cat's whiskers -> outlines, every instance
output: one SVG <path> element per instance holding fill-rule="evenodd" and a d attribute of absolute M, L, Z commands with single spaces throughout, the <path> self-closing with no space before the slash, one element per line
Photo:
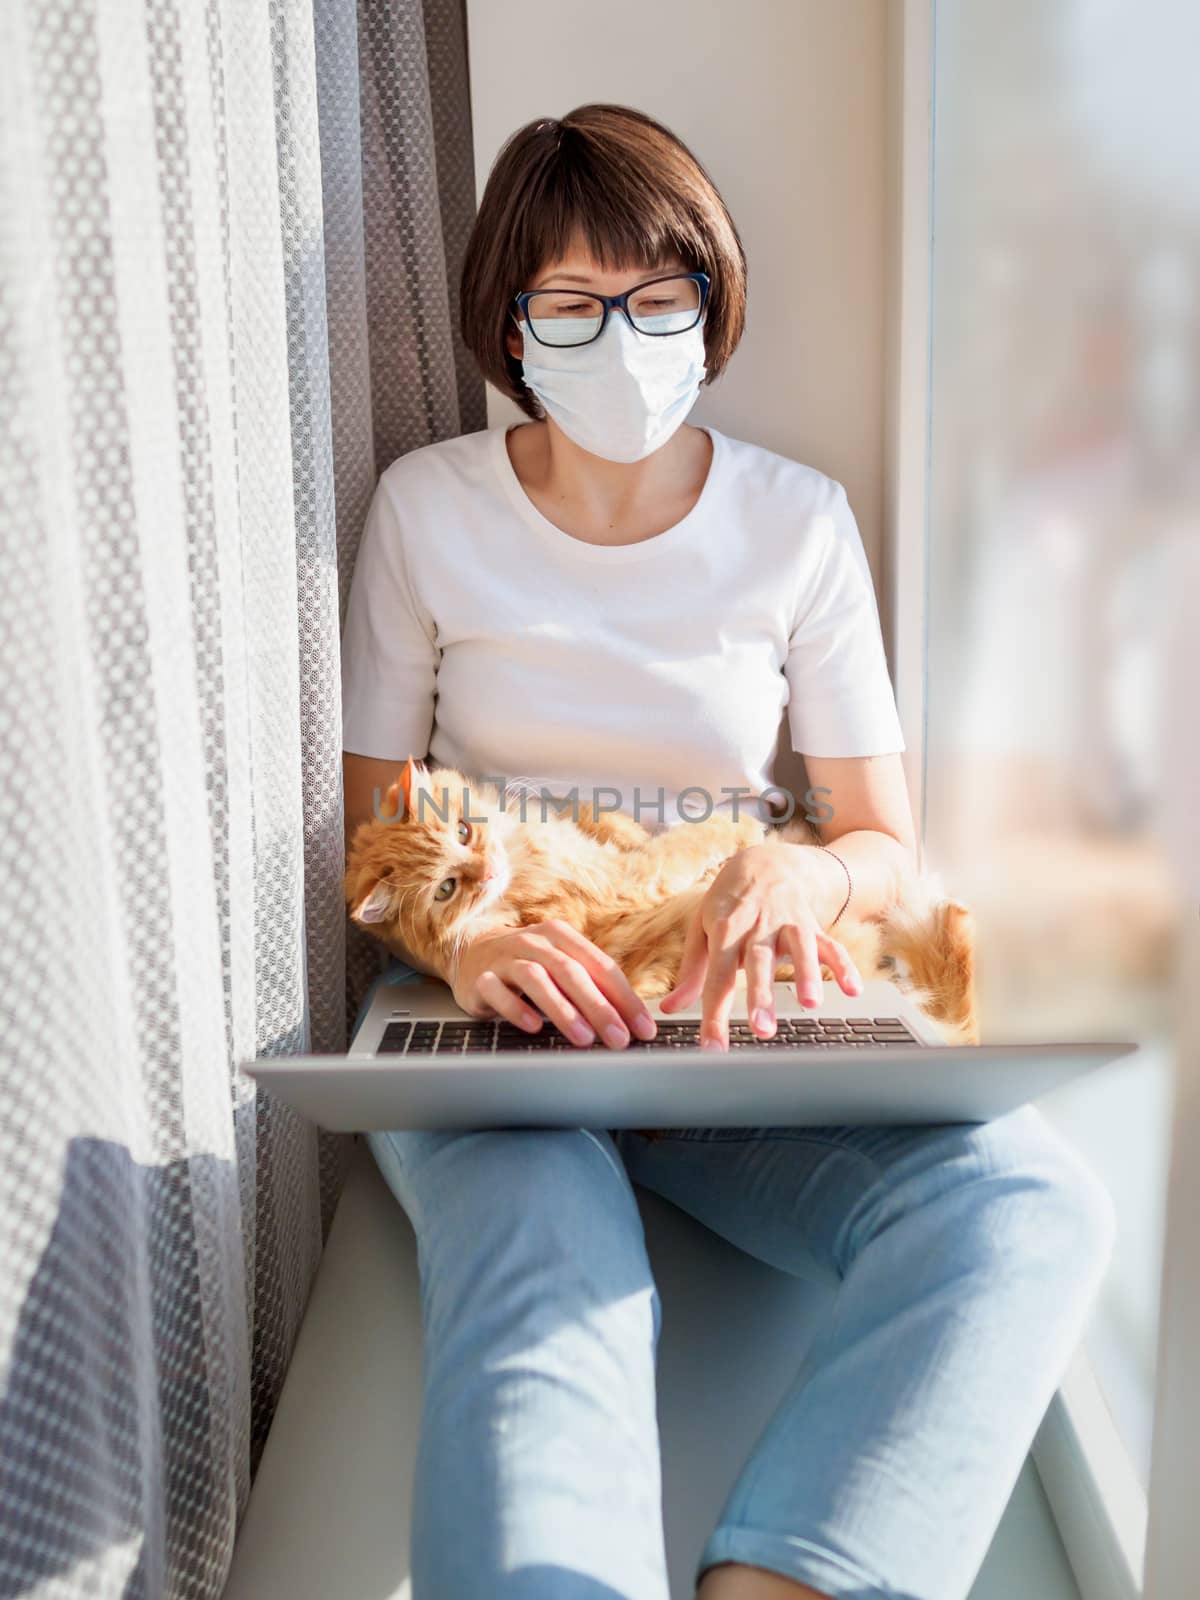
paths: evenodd
<path fill-rule="evenodd" d="M 518 776 L 507 779 L 503 791 L 503 808 L 507 813 L 510 809 L 510 802 L 518 801 L 531 794 L 536 799 L 536 784 L 532 776 Z M 516 815 L 522 815 L 519 806 Z"/>
<path fill-rule="evenodd" d="M 419 899 L 420 895 L 419 885 L 410 881 L 397 882 L 394 878 L 389 880 L 393 890 L 393 919 L 398 923 L 401 919 L 401 915 L 411 904 Z"/>
<path fill-rule="evenodd" d="M 450 951 L 452 962 L 456 967 L 464 948 L 470 924 L 470 919 L 465 919 L 460 925 L 450 942 Z"/>

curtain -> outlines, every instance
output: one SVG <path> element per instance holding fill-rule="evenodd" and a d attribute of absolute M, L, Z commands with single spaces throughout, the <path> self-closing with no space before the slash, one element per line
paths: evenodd
<path fill-rule="evenodd" d="M 482 383 L 457 339 L 457 275 L 475 204 L 463 0 L 9 0 L 0 10 L 0 703 L 4 752 L 0 794 L 0 1597 L 218 1596 L 336 1203 L 348 1144 L 270 1100 L 235 1063 L 256 1054 L 345 1050 L 347 1023 L 378 958 L 348 933 L 343 901 L 339 632 L 359 535 L 377 472 L 409 448 L 486 426 Z"/>

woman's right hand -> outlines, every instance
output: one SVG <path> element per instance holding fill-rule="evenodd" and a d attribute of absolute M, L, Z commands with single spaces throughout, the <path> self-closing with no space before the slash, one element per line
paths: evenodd
<path fill-rule="evenodd" d="M 628 1045 L 631 1031 L 644 1041 L 653 1038 L 657 1030 L 653 1017 L 616 962 L 564 920 L 552 919 L 531 926 L 500 929 L 481 935 L 461 952 L 451 986 L 456 1003 L 474 1017 L 500 1016 L 529 1032 L 539 1032 L 544 1018 L 525 1001 L 533 1002 L 574 1045 L 589 1046 L 599 1040 L 612 1049 Z"/>

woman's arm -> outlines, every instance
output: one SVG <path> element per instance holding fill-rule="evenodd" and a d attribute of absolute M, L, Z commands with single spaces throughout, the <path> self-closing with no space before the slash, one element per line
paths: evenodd
<path fill-rule="evenodd" d="M 343 751 L 343 774 L 345 829 L 345 843 L 348 858 L 350 842 L 358 825 L 374 816 L 374 793 L 377 788 L 383 796 L 397 778 L 404 765 L 404 760 L 387 760 L 364 756 Z"/>
<path fill-rule="evenodd" d="M 357 750 L 387 748 L 425 754 L 434 728 L 436 681 L 440 657 L 437 623 L 407 565 L 399 488 L 405 468 L 399 462 L 379 480 L 355 562 L 342 640 L 343 739 Z M 618 966 L 575 930 L 554 920 L 531 927 L 502 929 L 466 944 L 451 974 L 433 973 L 449 981 L 457 1003 L 473 1015 L 499 1015 L 529 1031 L 538 1031 L 543 1019 L 526 1001 L 531 999 L 576 1044 L 587 1045 L 599 1038 L 614 1049 L 626 1044 L 632 1031 L 647 1039 L 656 1031 L 652 1017 Z M 374 789 L 387 791 L 405 762 L 342 750 L 346 851 L 358 825 L 374 816 Z M 426 973 L 432 969 L 409 954 L 410 965 Z"/>
<path fill-rule="evenodd" d="M 343 751 L 344 835 L 347 868 L 349 863 L 350 842 L 358 825 L 375 815 L 375 790 L 379 790 L 381 799 L 397 778 L 404 764 L 403 760 L 380 759 Z M 432 969 L 405 951 L 405 959 L 415 970 L 436 976 Z"/>
<path fill-rule="evenodd" d="M 813 825 L 823 844 L 835 849 L 848 868 L 854 885 L 848 911 L 860 917 L 874 915 L 903 898 L 905 883 L 917 865 L 915 827 L 900 753 L 841 758 L 809 756 L 804 757 L 809 789 L 815 793 L 819 807 L 833 810 L 832 818 Z M 806 875 L 821 925 L 826 926 L 836 915 L 846 896 L 846 875 L 832 856 L 802 845 L 780 846 Z"/>
<path fill-rule="evenodd" d="M 810 787 L 834 813 L 818 827 L 819 838 L 845 860 L 853 885 L 848 913 L 871 917 L 904 895 L 905 878 L 916 865 L 915 833 L 900 756 L 904 743 L 886 663 L 869 564 L 843 486 L 827 479 L 821 506 L 797 549 L 806 557 L 798 569 L 784 670 L 788 686 L 787 717 L 792 749 L 803 754 Z M 702 1042 L 724 1047 L 737 972 L 745 966 L 748 1016 L 753 1031 L 768 1038 L 775 1032 L 773 979 L 777 962 L 792 959 L 798 996 L 802 1004 L 820 1005 L 820 966 L 826 964 L 847 994 L 858 994 L 860 981 L 843 946 L 825 932 L 846 897 L 846 875 L 834 857 L 810 846 L 774 843 L 741 851 L 716 876 L 690 928 L 678 983 L 660 1005 L 664 1011 L 693 1003 L 702 990 Z"/>
<path fill-rule="evenodd" d="M 728 1046 L 728 1024 L 738 970 L 745 967 L 748 1019 L 754 1032 L 767 1038 L 775 1032 L 773 981 L 776 963 L 790 958 L 794 962 L 796 990 L 802 1004 L 819 1006 L 822 990 L 820 964 L 829 966 L 846 994 L 858 993 L 862 982 L 842 944 L 824 932 L 846 898 L 846 875 L 833 857 L 809 845 L 775 844 L 747 848 L 728 861 L 712 883 L 691 926 L 677 985 L 660 1004 L 665 1013 L 702 999 L 701 1043 Z M 821 802 L 833 808 L 833 818 L 817 827 L 820 838 L 844 859 L 854 884 L 847 910 L 857 916 L 876 914 L 902 897 L 906 879 L 916 866 L 915 832 L 899 753 L 853 758 L 804 757 L 811 789 L 828 789 Z"/>
<path fill-rule="evenodd" d="M 381 802 L 391 785 L 398 779 L 407 759 L 380 759 L 343 751 L 343 771 L 345 842 L 348 859 L 350 842 L 358 825 L 374 816 L 375 790 L 379 789 Z"/>

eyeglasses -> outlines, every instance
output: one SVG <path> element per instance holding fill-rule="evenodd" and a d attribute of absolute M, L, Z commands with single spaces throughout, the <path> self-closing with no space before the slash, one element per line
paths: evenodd
<path fill-rule="evenodd" d="M 592 342 L 604 331 L 611 309 L 620 308 L 635 331 L 656 338 L 688 331 L 700 321 L 707 301 L 711 278 L 702 271 L 655 278 L 635 286 L 621 294 L 609 296 L 588 292 L 557 289 L 518 292 L 513 298 L 536 341 L 549 346 L 574 346 Z"/>

